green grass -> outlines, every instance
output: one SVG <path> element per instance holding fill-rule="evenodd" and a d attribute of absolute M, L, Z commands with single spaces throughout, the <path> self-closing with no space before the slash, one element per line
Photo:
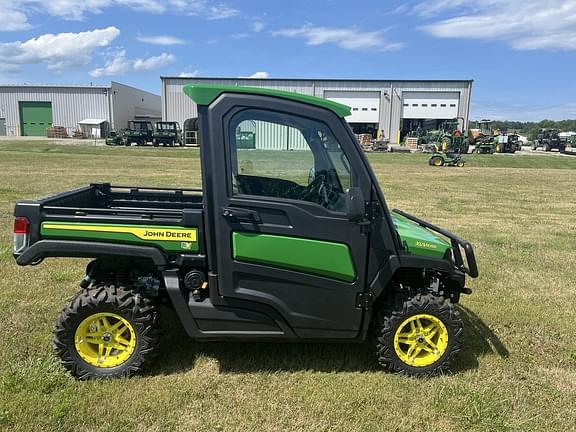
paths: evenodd
<path fill-rule="evenodd" d="M 51 329 L 62 306 L 77 290 L 86 260 L 49 259 L 37 267 L 17 268 L 11 256 L 12 209 L 16 199 L 40 197 L 96 181 L 139 185 L 196 186 L 200 184 L 198 150 L 135 148 L 111 148 L 0 141 L 0 430 L 15 431 L 245 431 L 300 430 L 321 431 L 462 431 L 488 431 L 575 430 L 576 421 L 576 261 L 573 256 L 576 246 L 574 185 L 576 181 L 576 157 L 507 155 L 467 156 L 468 165 L 464 169 L 428 167 L 425 155 L 369 154 L 369 159 L 386 194 L 389 206 L 401 208 L 450 229 L 474 243 L 482 276 L 468 283 L 475 293 L 462 299 L 466 346 L 451 375 L 429 379 L 416 379 L 384 373 L 376 367 L 370 347 L 362 345 L 302 344 L 197 343 L 188 340 L 172 313 L 165 314 L 166 335 L 159 359 L 146 376 L 123 380 L 78 382 L 66 375 L 51 354 Z"/>

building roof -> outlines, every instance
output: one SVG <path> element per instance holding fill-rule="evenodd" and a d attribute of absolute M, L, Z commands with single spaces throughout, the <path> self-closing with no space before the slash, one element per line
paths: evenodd
<path fill-rule="evenodd" d="M 219 85 L 193 84 L 184 86 L 183 90 L 185 94 L 192 98 L 194 102 L 200 105 L 208 105 L 223 93 L 238 93 L 264 95 L 287 99 L 314 105 L 331 110 L 342 118 L 351 115 L 351 109 L 347 106 L 330 100 L 293 92 L 279 90 L 259 87 L 247 87 Z"/>
<path fill-rule="evenodd" d="M 86 119 L 79 122 L 77 123 L 80 125 L 99 125 L 108 121 L 105 119 Z"/>
<path fill-rule="evenodd" d="M 196 81 L 199 80 L 210 81 L 221 80 L 244 81 L 246 80 L 258 82 L 277 81 L 314 81 L 337 82 L 427 82 L 432 83 L 441 82 L 463 82 L 470 83 L 474 81 L 473 79 L 362 79 L 340 78 L 283 78 L 279 77 L 269 78 L 230 77 L 191 77 L 169 76 L 160 76 L 161 80 L 172 79 Z"/>

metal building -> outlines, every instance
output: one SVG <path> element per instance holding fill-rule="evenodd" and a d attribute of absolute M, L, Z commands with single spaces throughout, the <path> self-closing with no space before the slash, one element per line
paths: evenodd
<path fill-rule="evenodd" d="M 77 130 L 89 131 L 96 130 L 119 130 L 127 127 L 127 122 L 131 120 L 161 120 L 161 100 L 160 96 L 112 81 L 111 86 L 54 86 L 32 85 L 0 85 L 0 135 L 17 136 L 46 136 L 48 127 L 56 126 L 65 127 L 70 137 Z M 95 126 L 86 128 L 86 125 Z"/>
<path fill-rule="evenodd" d="M 267 87 L 326 98 L 351 106 L 352 114 L 346 119 L 356 133 L 371 133 L 375 137 L 388 138 L 392 144 L 398 143 L 407 132 L 418 128 L 435 129 L 445 120 L 459 118 L 460 128 L 468 124 L 472 84 L 473 80 L 349 80 L 327 79 L 271 79 L 199 78 L 162 77 L 162 118 L 166 121 L 177 121 L 182 125 L 186 119 L 197 116 L 196 105 L 182 91 L 184 85 L 196 83 L 217 84 L 240 86 Z"/>

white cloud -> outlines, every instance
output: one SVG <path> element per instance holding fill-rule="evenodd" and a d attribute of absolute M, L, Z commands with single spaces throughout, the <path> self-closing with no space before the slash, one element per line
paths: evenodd
<path fill-rule="evenodd" d="M 262 79 L 269 78 L 269 73 L 264 71 L 258 71 L 249 76 L 241 76 L 238 78 L 260 78 Z"/>
<path fill-rule="evenodd" d="M 109 46 L 112 41 L 118 37 L 120 31 L 114 27 L 77 33 L 46 34 L 23 42 L 19 41 L 4 43 L 0 43 L 0 65 L 9 65 L 44 64 L 51 70 L 61 70 L 71 67 L 87 65 L 91 60 L 93 52 L 97 48 Z"/>
<path fill-rule="evenodd" d="M 215 3 L 211 0 L 0 0 L 0 31 L 9 31 L 22 30 L 30 28 L 29 17 L 33 14 L 46 14 L 68 20 L 82 20 L 89 14 L 101 14 L 107 9 L 113 7 L 125 7 L 135 11 L 158 14 L 169 13 L 197 16 L 212 20 L 230 18 L 238 15 L 239 11 L 223 3 Z"/>
<path fill-rule="evenodd" d="M 306 23 L 303 27 L 283 29 L 271 33 L 276 36 L 305 39 L 307 45 L 315 46 L 329 43 L 334 44 L 341 48 L 352 50 L 364 50 L 387 51 L 397 50 L 402 48 L 403 44 L 388 42 L 384 37 L 384 31 L 374 31 L 370 32 L 362 31 L 354 27 L 348 28 L 340 28 L 318 27 Z"/>
<path fill-rule="evenodd" d="M 186 43 L 184 40 L 173 36 L 165 35 L 159 35 L 155 36 L 140 36 L 136 39 L 141 42 L 150 44 L 163 46 L 176 45 L 181 45 Z"/>
<path fill-rule="evenodd" d="M 146 71 L 160 68 L 169 65 L 175 61 L 175 55 L 167 53 L 162 53 L 162 54 L 144 59 L 136 59 L 133 66 L 135 71 Z"/>
<path fill-rule="evenodd" d="M 193 70 L 191 71 L 187 71 L 181 72 L 178 76 L 178 77 L 183 78 L 189 78 L 196 77 L 200 75 L 200 71 L 198 70 Z"/>
<path fill-rule="evenodd" d="M 15 31 L 26 30 L 32 27 L 28 22 L 26 14 L 14 8 L 9 4 L 4 5 L 0 1 L 0 23 L 2 23 L 0 26 L 0 31 Z"/>
<path fill-rule="evenodd" d="M 230 18 L 239 15 L 239 10 L 223 5 L 217 5 L 215 6 L 211 6 L 205 9 L 204 12 L 205 15 L 208 19 L 215 20 Z"/>
<path fill-rule="evenodd" d="M 176 60 L 174 54 L 163 53 L 157 56 L 153 56 L 145 59 L 127 59 L 125 50 L 119 50 L 112 55 L 107 61 L 103 67 L 97 68 L 90 71 L 90 76 L 97 78 L 104 76 L 112 76 L 125 74 L 132 71 L 146 71 L 160 68 L 172 63 Z"/>
<path fill-rule="evenodd" d="M 263 22 L 259 21 L 256 21 L 252 23 L 253 30 L 257 33 L 262 31 L 264 29 L 265 25 Z"/>
<path fill-rule="evenodd" d="M 418 4 L 414 10 L 421 10 L 420 14 L 425 17 L 434 17 L 441 12 L 445 16 L 450 13 L 455 16 L 430 23 L 420 28 L 434 36 L 441 38 L 464 38 L 484 40 L 503 40 L 513 48 L 519 50 L 553 49 L 572 50 L 576 49 L 576 0 L 549 0 L 544 3 L 540 0 L 435 0 Z"/>
<path fill-rule="evenodd" d="M 108 76 L 121 75 L 127 73 L 131 68 L 131 63 L 126 57 L 126 50 L 120 50 L 113 55 L 106 63 L 104 67 L 93 69 L 90 73 L 91 76 L 97 78 L 104 76 Z"/>

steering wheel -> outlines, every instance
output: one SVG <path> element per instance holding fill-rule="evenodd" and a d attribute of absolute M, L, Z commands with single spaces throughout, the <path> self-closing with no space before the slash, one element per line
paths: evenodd
<path fill-rule="evenodd" d="M 305 201 L 317 203 L 318 204 L 325 208 L 331 208 L 338 199 L 339 198 L 338 194 L 326 179 L 326 173 L 317 173 L 313 181 L 304 189 L 300 199 Z"/>

